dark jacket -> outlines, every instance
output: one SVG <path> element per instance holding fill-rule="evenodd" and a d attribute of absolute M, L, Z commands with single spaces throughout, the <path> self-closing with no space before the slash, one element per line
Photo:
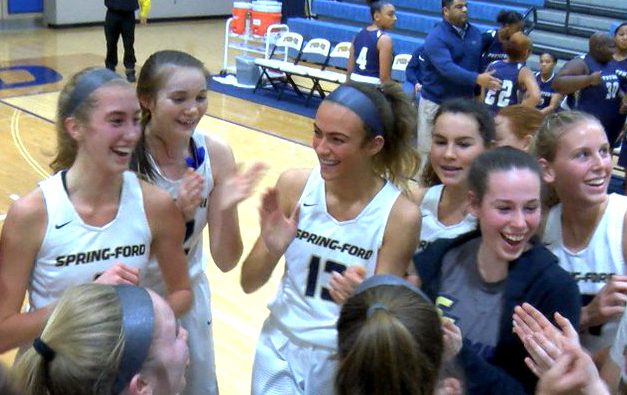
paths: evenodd
<path fill-rule="evenodd" d="M 570 320 L 574 327 L 578 328 L 581 307 L 578 287 L 569 274 L 559 266 L 557 258 L 538 241 L 534 241 L 531 248 L 510 264 L 505 286 L 503 314 L 500 318 L 499 336 L 492 363 L 485 360 L 472 349 L 466 338 L 456 360 L 464 371 L 468 394 L 504 395 L 533 394 L 538 378 L 525 366 L 524 359 L 527 354 L 522 344 L 512 330 L 512 319 L 514 307 L 528 301 L 552 321 L 556 310 Z M 423 251 L 414 256 L 413 261 L 422 283 L 422 290 L 435 301 L 439 293 L 442 259 L 447 251 L 470 240 L 481 236 L 478 230 L 460 236 L 454 239 L 440 239 L 431 244 Z"/>
<path fill-rule="evenodd" d="M 448 99 L 460 97 L 473 98 L 475 91 L 475 81 L 480 71 L 481 57 L 483 46 L 483 38 L 480 30 L 469 23 L 463 39 L 450 23 L 443 21 L 434 26 L 425 39 L 423 55 L 424 61 L 422 71 L 422 97 L 439 104 Z"/>
<path fill-rule="evenodd" d="M 414 87 L 416 83 L 422 83 L 422 73 L 421 68 L 424 61 L 422 54 L 424 47 L 421 46 L 415 50 L 406 68 L 406 80 L 412 84 Z"/>
<path fill-rule="evenodd" d="M 109 10 L 122 11 L 134 11 L 140 8 L 137 0 L 105 0 L 105 5 Z"/>

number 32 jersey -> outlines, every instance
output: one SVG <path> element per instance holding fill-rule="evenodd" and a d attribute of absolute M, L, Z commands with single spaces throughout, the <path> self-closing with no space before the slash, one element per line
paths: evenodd
<path fill-rule="evenodd" d="M 359 265 L 365 268 L 367 278 L 375 273 L 378 254 L 391 209 L 400 193 L 394 185 L 388 181 L 361 212 L 353 219 L 345 221 L 338 221 L 327 212 L 324 182 L 321 177 L 319 168 L 315 168 L 311 172 L 299 201 L 299 218 L 297 234 L 285 253 L 286 267 L 276 298 L 269 305 L 271 315 L 283 329 L 296 339 L 315 346 L 336 349 L 336 323 L 341 308 L 330 298 L 328 285 L 332 271 L 343 272 L 347 267 Z"/>

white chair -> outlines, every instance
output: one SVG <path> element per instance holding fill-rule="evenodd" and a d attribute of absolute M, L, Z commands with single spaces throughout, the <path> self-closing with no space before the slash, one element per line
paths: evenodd
<path fill-rule="evenodd" d="M 309 75 L 312 79 L 316 79 L 317 82 L 323 81 L 340 84 L 344 83 L 346 80 L 346 74 L 344 70 L 346 70 L 350 54 L 351 42 L 341 42 L 336 44 L 329 56 L 329 59 L 327 63 L 327 67 L 321 70 L 312 70 Z M 330 70 L 329 68 L 333 68 L 335 70 Z M 324 94 L 320 95 L 324 98 Z"/>
<path fill-rule="evenodd" d="M 300 55 L 303 42 L 303 37 L 299 33 L 291 32 L 286 32 L 278 38 L 272 49 L 268 59 L 255 59 L 255 64 L 261 68 L 261 74 L 253 92 L 256 92 L 257 88 L 263 87 L 264 80 L 268 81 L 276 92 L 280 92 L 280 87 L 289 84 L 295 89 L 296 93 L 302 96 L 302 94 L 290 76 L 280 71 L 281 66 L 286 64 L 293 63 L 290 59 L 297 59 Z"/>
<path fill-rule="evenodd" d="M 303 48 L 295 64 L 285 63 L 281 65 L 280 70 L 290 76 L 296 76 L 310 79 L 313 85 L 309 88 L 309 93 L 306 101 L 306 105 L 308 104 L 315 91 L 320 92 L 322 88 L 316 78 L 310 76 L 310 74 L 323 69 L 326 67 L 329 57 L 331 45 L 328 40 L 321 38 L 315 38 L 308 41 Z M 283 92 L 283 88 L 279 94 L 279 99 Z M 303 66 L 303 62 L 308 64 Z"/>
<path fill-rule="evenodd" d="M 394 58 L 392 65 L 391 72 L 391 78 L 396 81 L 402 84 L 402 83 L 406 81 L 406 69 L 412 57 L 412 54 L 397 54 Z"/>

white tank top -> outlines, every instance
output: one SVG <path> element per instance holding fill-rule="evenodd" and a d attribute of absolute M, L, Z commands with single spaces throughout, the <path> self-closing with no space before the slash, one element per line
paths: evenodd
<path fill-rule="evenodd" d="M 84 223 L 71 202 L 63 185 L 61 172 L 41 182 L 39 186 L 43 194 L 48 217 L 45 234 L 34 264 L 29 286 L 29 301 L 31 310 L 38 309 L 57 300 L 65 289 L 71 286 L 93 281 L 95 276 L 119 262 L 139 269 L 142 274 L 149 259 L 152 236 L 144 209 L 142 193 L 138 179 L 134 173 L 127 171 L 123 173 L 123 182 L 117 214 L 112 221 L 101 227 L 92 226 Z"/>
<path fill-rule="evenodd" d="M 189 277 L 192 281 L 198 276 L 203 273 L 203 244 L 202 240 L 203 230 L 207 224 L 208 197 L 213 189 L 214 185 L 210 160 L 205 135 L 198 131 L 194 131 L 192 138 L 197 149 L 203 149 L 205 153 L 203 161 L 197 169 L 195 169 L 195 173 L 200 175 L 204 179 L 202 194 L 203 198 L 200 204 L 196 209 L 194 213 L 194 218 L 186 223 L 186 232 L 184 244 L 184 249 L 187 256 L 188 268 Z M 164 297 L 166 290 L 157 261 L 154 257 L 150 262 L 145 276 L 143 277 L 141 285 L 153 289 Z M 174 198 L 176 198 L 178 189 L 182 179 L 174 180 L 169 179 L 162 174 L 156 162 L 149 156 L 152 163 L 157 172 L 158 176 L 154 182 L 154 184 L 164 189 Z"/>
<path fill-rule="evenodd" d="M 372 276 L 375 272 L 379 250 L 382 244 L 385 229 L 391 209 L 400 194 L 399 190 L 390 182 L 386 181 L 383 187 L 354 219 L 345 221 L 338 221 L 327 212 L 324 182 L 321 177 L 319 168 L 314 168 L 310 175 L 298 203 L 300 208 L 297 234 L 285 253 L 286 267 L 276 298 L 269 306 L 272 316 L 291 337 L 315 346 L 336 349 L 336 323 L 341 308 L 330 298 L 327 287 L 333 271 L 342 271 L 350 266 L 361 265 L 366 269 L 366 277 Z"/>
<path fill-rule="evenodd" d="M 548 249 L 559 258 L 559 265 L 570 273 L 577 283 L 585 304 L 600 291 L 613 274 L 623 275 L 627 273 L 622 247 L 624 215 L 627 210 L 627 197 L 616 194 L 609 194 L 606 209 L 587 246 L 578 252 L 574 253 L 564 246 L 562 234 L 562 205 L 558 204 L 550 210 L 547 220 L 543 240 Z M 613 342 L 620 318 L 605 323 L 601 328 L 593 329 L 584 333 L 581 339 L 584 346 L 593 352 L 608 346 Z"/>
<path fill-rule="evenodd" d="M 422 201 L 420 207 L 422 217 L 422 221 L 420 233 L 420 241 L 417 252 L 424 250 L 431 242 L 441 238 L 454 238 L 462 234 L 475 230 L 477 227 L 477 220 L 473 215 L 467 214 L 459 223 L 451 225 L 446 225 L 441 223 L 438 218 L 438 205 L 441 198 L 444 186 L 442 183 L 428 188 Z"/>

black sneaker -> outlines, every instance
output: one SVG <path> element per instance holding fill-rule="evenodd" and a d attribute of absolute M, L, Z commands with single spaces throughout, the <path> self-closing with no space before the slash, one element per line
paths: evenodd
<path fill-rule="evenodd" d="M 125 73 L 126 74 L 126 78 L 128 82 L 132 83 L 136 82 L 136 77 L 135 70 L 133 69 L 127 69 Z"/>

